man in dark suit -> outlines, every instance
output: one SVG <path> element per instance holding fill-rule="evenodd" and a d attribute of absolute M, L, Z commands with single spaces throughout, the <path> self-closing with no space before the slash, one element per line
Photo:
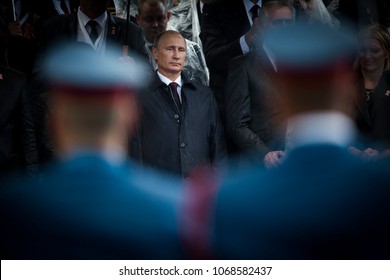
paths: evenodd
<path fill-rule="evenodd" d="M 32 113 L 32 101 L 28 93 L 27 86 L 27 81 L 25 75 L 15 70 L 0 65 L 0 90 L 1 94 L 0 101 L 0 186 L 3 178 L 7 177 L 12 172 L 23 171 L 33 175 L 37 170 L 39 160 L 38 155 L 36 139 Z"/>
<path fill-rule="evenodd" d="M 127 35 L 126 32 L 126 20 L 110 15 L 108 10 L 109 0 L 81 0 L 79 9 L 76 13 L 55 17 L 47 21 L 42 28 L 42 36 L 40 40 L 44 50 L 54 44 L 66 43 L 79 41 L 90 45 L 96 49 L 99 53 L 103 53 L 107 50 L 115 49 L 118 53 L 118 57 L 122 55 L 122 46 L 128 44 L 130 51 L 135 55 L 145 55 L 143 34 L 141 29 L 134 24 L 129 22 Z"/>
<path fill-rule="evenodd" d="M 207 166 L 219 171 L 223 168 L 226 158 L 225 145 L 217 107 L 212 91 L 207 87 L 188 80 L 182 73 L 186 57 L 186 46 L 184 38 L 177 31 L 165 31 L 157 36 L 153 53 L 157 63 L 157 71 L 151 84 L 147 91 L 141 93 L 139 97 L 141 105 L 141 117 L 137 145 L 133 145 L 132 155 L 143 163 L 180 176 L 187 178 L 195 168 Z"/>
<path fill-rule="evenodd" d="M 255 0 L 243 0 L 227 1 L 217 0 L 203 5 L 202 21 L 200 37 L 202 41 L 206 61 L 210 74 L 210 86 L 214 93 L 219 109 L 224 127 L 226 126 L 225 115 L 225 88 L 227 80 L 229 60 L 237 56 L 247 53 L 253 47 L 256 40 L 256 34 L 258 33 L 259 25 L 255 19 L 258 14 L 261 5 L 261 1 Z M 228 152 L 233 154 L 237 150 L 232 140 L 228 137 Z"/>
<path fill-rule="evenodd" d="M 390 226 L 388 222 L 390 218 L 390 182 L 389 165 L 382 163 L 367 163 L 350 154 L 347 149 L 354 137 L 354 129 L 353 122 L 346 111 L 350 102 L 350 87 L 353 83 L 354 73 L 350 66 L 352 55 L 356 47 L 350 34 L 315 24 L 310 25 L 298 24 L 274 31 L 265 36 L 265 41 L 279 62 L 276 78 L 282 99 L 282 105 L 293 129 L 291 148 L 281 165 L 277 168 L 262 172 L 256 167 L 242 170 L 223 180 L 216 198 L 214 215 L 209 219 L 214 222 L 208 236 L 212 238 L 212 248 L 217 258 L 232 259 L 390 259 Z"/>
<path fill-rule="evenodd" d="M 137 117 L 137 106 L 134 95 L 139 81 L 145 78 L 138 68 L 120 65 L 118 60 L 100 56 L 88 46 L 84 45 L 58 50 L 53 58 L 45 64 L 46 74 L 54 86 L 50 96 L 53 111 L 51 115 L 53 123 L 52 129 L 55 147 L 60 156 L 58 161 L 47 167 L 43 180 L 38 184 L 29 180 L 17 180 L 1 188 L 0 203 L 2 231 L 0 240 L 2 259 L 168 259 L 181 258 L 176 217 L 180 201 L 179 180 L 169 179 L 157 172 L 142 170 L 134 164 L 128 163 L 122 146 L 124 133 L 133 128 Z"/>
<path fill-rule="evenodd" d="M 251 158 L 256 162 L 263 164 L 267 167 L 277 166 L 281 161 L 283 154 L 285 133 L 282 124 L 280 108 L 278 108 L 278 94 L 273 76 L 277 69 L 275 63 L 266 51 L 263 45 L 263 40 L 259 40 L 256 48 L 247 54 L 232 59 L 229 64 L 229 72 L 226 90 L 226 111 L 227 129 L 232 138 L 240 149 L 241 154 Z M 260 13 L 260 18 L 263 28 L 262 32 L 268 29 L 274 29 L 284 25 L 286 23 L 293 23 L 295 14 L 293 6 L 289 1 L 283 0 L 272 0 L 264 3 Z"/>

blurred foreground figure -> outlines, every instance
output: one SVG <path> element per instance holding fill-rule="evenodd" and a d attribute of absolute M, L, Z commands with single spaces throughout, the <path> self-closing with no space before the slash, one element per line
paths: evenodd
<path fill-rule="evenodd" d="M 349 39 L 349 34 L 316 24 L 306 25 L 298 24 L 270 32 L 265 38 L 265 42 L 278 60 L 278 71 L 275 77 L 281 94 L 283 107 L 294 129 L 291 141 L 291 148 L 279 168 L 260 173 L 257 167 L 234 174 L 223 182 L 217 196 L 212 236 L 214 254 L 217 258 L 232 259 L 390 259 L 390 203 L 390 177 L 389 166 L 365 163 L 348 152 L 347 147 L 354 137 L 353 123 L 343 108 L 348 108 L 349 101 L 348 90 L 353 81 L 350 56 L 355 46 Z"/>
<path fill-rule="evenodd" d="M 2 259 L 170 259 L 179 258 L 175 211 L 177 199 L 174 180 L 168 179 L 147 171 L 139 171 L 136 166 L 125 162 L 126 155 L 122 148 L 123 132 L 133 127 L 137 115 L 134 92 L 137 80 L 143 79 L 139 75 L 140 69 L 124 68 L 117 61 L 99 56 L 89 45 L 62 50 L 48 62 L 46 69 L 53 84 L 53 90 L 50 95 L 50 101 L 52 105 L 53 137 L 60 160 L 49 167 L 41 184 L 25 181 L 16 182 L 1 189 L 0 201 L 1 209 L 1 249 Z"/>

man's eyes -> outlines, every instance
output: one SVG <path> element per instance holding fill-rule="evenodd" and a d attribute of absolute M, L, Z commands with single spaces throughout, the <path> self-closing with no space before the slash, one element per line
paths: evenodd
<path fill-rule="evenodd" d="M 171 47 L 167 47 L 166 49 L 165 47 L 165 50 L 170 51 L 174 50 L 176 48 Z M 185 52 L 186 51 L 185 48 L 179 48 L 178 51 L 181 52 Z"/>

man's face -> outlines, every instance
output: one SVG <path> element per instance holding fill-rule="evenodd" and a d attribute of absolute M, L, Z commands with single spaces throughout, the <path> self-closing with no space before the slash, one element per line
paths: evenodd
<path fill-rule="evenodd" d="M 184 38 L 178 34 L 167 34 L 160 38 L 158 45 L 153 49 L 153 53 L 154 57 L 157 61 L 158 69 L 159 72 L 167 77 L 180 75 L 182 69 L 184 65 L 186 56 L 186 47 Z"/>
<path fill-rule="evenodd" d="M 278 28 L 284 25 L 293 23 L 294 21 L 294 15 L 292 10 L 288 7 L 281 7 L 277 8 L 270 8 L 268 11 L 268 24 L 269 28 Z"/>
<path fill-rule="evenodd" d="M 168 21 L 170 17 L 170 13 L 166 9 L 162 3 L 158 1 L 149 3 L 147 2 L 142 5 L 143 6 L 138 7 L 138 13 L 136 17 L 137 22 L 142 29 L 143 29 L 146 40 L 153 43 L 156 36 L 166 30 Z"/>

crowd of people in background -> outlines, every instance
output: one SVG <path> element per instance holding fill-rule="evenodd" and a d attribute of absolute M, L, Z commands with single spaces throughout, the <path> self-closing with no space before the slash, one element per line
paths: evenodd
<path fill-rule="evenodd" d="M 38 3 L 21 0 L 0 3 L 0 173 L 2 222 L 8 226 L 0 239 L 4 258 L 87 258 L 91 259 L 236 258 L 389 258 L 388 223 L 389 212 L 390 158 L 390 2 L 383 0 L 144 0 L 130 1 L 88 0 L 45 0 Z"/>

